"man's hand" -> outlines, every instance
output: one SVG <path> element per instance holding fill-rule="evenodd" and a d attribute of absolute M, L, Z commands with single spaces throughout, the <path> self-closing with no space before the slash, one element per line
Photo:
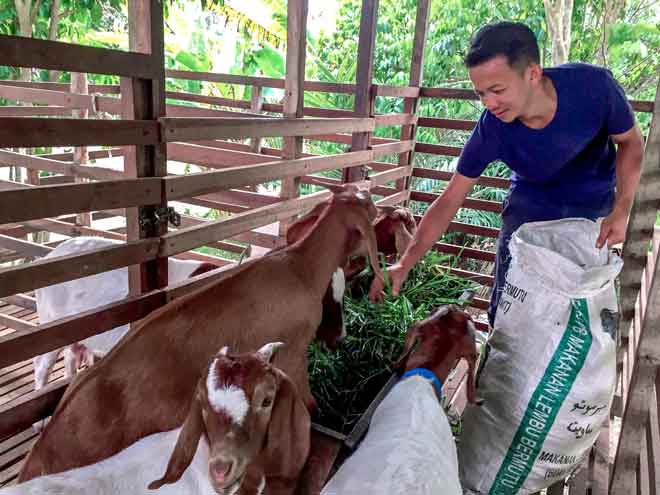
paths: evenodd
<path fill-rule="evenodd" d="M 626 210 L 621 208 L 615 208 L 613 212 L 602 221 L 600 233 L 596 242 L 596 247 L 600 249 L 607 241 L 607 245 L 611 247 L 624 241 L 626 232 L 628 215 Z"/>
<path fill-rule="evenodd" d="M 387 269 L 387 274 L 389 278 L 392 289 L 392 293 L 394 296 L 398 296 L 402 285 L 406 279 L 409 272 L 409 268 L 406 268 L 398 262 Z M 384 280 L 383 280 L 375 276 L 370 288 L 369 295 L 370 300 L 375 301 L 382 301 L 382 292 L 384 289 Z"/>

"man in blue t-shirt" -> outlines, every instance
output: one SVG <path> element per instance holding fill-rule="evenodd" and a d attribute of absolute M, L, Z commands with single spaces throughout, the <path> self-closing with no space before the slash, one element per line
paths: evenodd
<path fill-rule="evenodd" d="M 410 270 L 444 232 L 481 174 L 490 163 L 501 159 L 512 171 L 511 184 L 502 215 L 502 227 L 498 241 L 494 283 L 488 317 L 492 325 L 509 261 L 508 242 L 513 232 L 523 223 L 574 217 L 594 219 L 604 217 L 596 247 L 618 244 L 624 240 L 627 220 L 639 179 L 643 152 L 643 139 L 624 93 L 607 69 L 585 64 L 568 64 L 546 69 L 541 68 L 536 38 L 528 27 L 520 23 L 501 22 L 482 27 L 473 37 L 465 62 L 476 93 L 486 107 L 461 154 L 456 172 L 444 191 L 428 209 L 413 240 L 399 262 L 388 270 L 395 296 Z M 374 290 L 382 289 L 376 279 Z"/>

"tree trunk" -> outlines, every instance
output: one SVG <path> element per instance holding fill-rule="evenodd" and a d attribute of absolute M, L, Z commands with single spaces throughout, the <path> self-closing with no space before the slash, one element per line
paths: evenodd
<path fill-rule="evenodd" d="M 50 19 L 48 39 L 54 41 L 58 40 L 58 35 L 60 20 L 60 8 L 61 0 L 53 0 L 51 7 L 50 15 Z M 60 74 L 62 72 L 55 70 L 50 70 L 49 73 L 49 80 L 55 82 L 59 80 Z"/>
<path fill-rule="evenodd" d="M 571 41 L 571 25 L 574 0 L 544 0 L 546 19 L 549 34 L 552 41 L 552 61 L 553 65 L 558 65 L 567 62 L 569 58 Z"/>
<path fill-rule="evenodd" d="M 608 62 L 609 48 L 609 36 L 611 27 L 619 19 L 625 4 L 625 0 L 605 0 L 603 6 L 602 31 L 600 43 L 595 56 L 595 62 L 597 65 L 606 66 Z"/>

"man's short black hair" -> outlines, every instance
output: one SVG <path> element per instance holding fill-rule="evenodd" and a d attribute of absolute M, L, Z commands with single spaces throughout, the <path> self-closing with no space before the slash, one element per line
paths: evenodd
<path fill-rule="evenodd" d="M 535 35 L 529 27 L 521 23 L 503 21 L 486 25 L 479 29 L 472 38 L 469 50 L 464 59 L 465 66 L 469 69 L 498 56 L 505 56 L 508 63 L 512 68 L 523 69 L 531 63 L 540 63 L 540 58 L 538 45 Z"/>

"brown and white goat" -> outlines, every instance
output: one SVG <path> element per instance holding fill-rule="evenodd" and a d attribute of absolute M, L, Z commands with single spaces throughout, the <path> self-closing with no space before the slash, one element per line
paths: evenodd
<path fill-rule="evenodd" d="M 226 345 L 238 352 L 244 352 L 274 341 L 284 342 L 287 346 L 275 357 L 275 365 L 287 373 L 295 384 L 308 407 L 314 408 L 314 400 L 309 389 L 306 353 L 321 321 L 322 301 L 332 275 L 366 241 L 374 273 L 383 277 L 377 262 L 375 234 L 371 223 L 376 216 L 376 209 L 367 192 L 348 186 L 335 194 L 315 226 L 304 238 L 290 246 L 246 264 L 233 275 L 180 298 L 155 311 L 132 329 L 107 356 L 68 387 L 53 416 L 28 456 L 19 476 L 21 482 L 42 474 L 54 473 L 100 461 L 118 452 L 146 435 L 173 429 L 182 424 L 203 364 L 212 357 L 214 350 Z"/>
<path fill-rule="evenodd" d="M 395 369 L 404 374 L 375 410 L 367 435 L 353 455 L 346 460 L 322 491 L 322 495 L 361 495 L 366 492 L 387 495 L 413 493 L 421 495 L 462 495 L 455 443 L 448 420 L 440 402 L 440 388 L 460 359 L 466 359 L 469 365 L 467 392 L 469 401 L 476 402 L 474 380 L 477 355 L 474 325 L 467 314 L 455 306 L 443 306 L 425 320 L 415 323 L 408 331 L 403 355 L 395 365 Z"/>
<path fill-rule="evenodd" d="M 343 307 L 343 300 L 346 284 L 366 268 L 366 261 L 365 257 L 368 253 L 364 250 L 351 257 L 345 266 L 340 268 L 334 273 L 330 284 L 323 300 L 323 316 L 317 332 L 317 339 L 330 349 L 334 350 L 346 335 L 345 323 Z M 385 206 L 377 208 L 378 214 L 373 223 L 377 242 L 377 250 L 390 260 L 404 252 L 416 231 L 416 223 L 411 211 L 403 207 Z M 292 244 L 304 237 L 327 208 L 328 203 L 324 202 L 319 204 L 308 213 L 289 226 L 287 233 L 287 244 Z"/>
<path fill-rule="evenodd" d="M 204 366 L 183 426 L 174 430 L 153 434 L 139 440 L 117 454 L 100 462 L 61 473 L 39 477 L 5 490 L 0 490 L 1 495 L 19 494 L 26 495 L 86 495 L 148 495 L 157 487 L 159 495 L 197 494 L 201 495 L 262 493 L 264 487 L 268 493 L 292 493 L 309 451 L 310 427 L 309 414 L 292 381 L 280 370 L 271 365 L 272 357 L 282 343 L 268 343 L 255 353 L 233 354 L 225 347 Z M 155 481 L 160 476 L 165 470 L 165 476 Z"/>

